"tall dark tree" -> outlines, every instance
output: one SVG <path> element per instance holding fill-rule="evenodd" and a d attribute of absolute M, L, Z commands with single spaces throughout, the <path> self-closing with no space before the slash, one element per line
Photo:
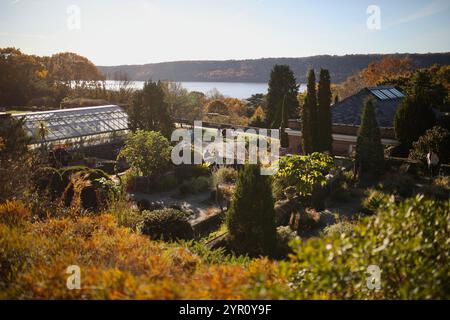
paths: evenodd
<path fill-rule="evenodd" d="M 287 130 L 286 129 L 288 122 L 287 114 L 285 104 L 285 99 L 283 99 L 282 110 L 282 119 L 280 129 L 280 133 L 279 131 L 280 137 L 280 141 L 281 147 L 286 148 L 290 147 L 289 146 L 289 139 L 287 134 L 285 130 Z"/>
<path fill-rule="evenodd" d="M 410 149 L 413 142 L 418 140 L 427 130 L 433 127 L 436 121 L 435 116 L 431 107 L 436 106 L 434 91 L 432 89 L 431 80 L 429 75 L 423 72 L 416 72 L 413 78 L 413 86 L 411 92 L 402 102 L 397 110 L 394 121 L 394 125 L 397 139 L 399 139 L 405 149 Z"/>
<path fill-rule="evenodd" d="M 332 131 L 331 102 L 332 97 L 330 75 L 328 70 L 322 69 L 321 68 L 318 89 L 318 126 L 320 126 L 320 130 L 318 130 L 317 151 L 322 152 L 332 152 Z"/>
<path fill-rule="evenodd" d="M 282 107 L 283 101 L 285 98 L 285 106 L 288 118 L 296 118 L 298 115 L 299 104 L 297 98 L 299 85 L 298 87 L 293 73 L 288 65 L 275 65 L 272 70 L 270 76 L 268 93 L 267 98 L 267 110 L 266 117 L 267 125 L 271 128 L 279 128 L 282 121 Z"/>
<path fill-rule="evenodd" d="M 319 130 L 318 125 L 318 112 L 317 101 L 316 84 L 316 80 L 314 70 L 310 69 L 308 73 L 307 92 L 304 105 L 302 112 L 302 131 L 304 143 L 303 148 L 303 152 L 307 154 L 318 151 L 319 140 L 318 135 Z"/>
<path fill-rule="evenodd" d="M 358 133 L 356 151 L 356 165 L 359 177 L 362 178 L 372 178 L 381 174 L 384 168 L 384 149 L 381 140 L 381 136 L 375 114 L 375 112 L 372 100 L 367 100 L 365 104 L 362 116 L 361 123 Z"/>
<path fill-rule="evenodd" d="M 258 165 L 251 165 L 247 164 L 239 173 L 235 190 L 226 223 L 229 231 L 229 242 L 233 249 L 239 253 L 245 253 L 251 256 L 265 255 L 269 255 L 273 253 L 276 245 L 276 231 L 274 201 L 272 194 L 271 176 L 261 175 L 260 168 Z M 255 201 L 255 195 L 258 195 L 258 201 Z"/>
<path fill-rule="evenodd" d="M 302 135 L 302 148 L 303 154 L 309 154 L 313 152 L 312 138 L 310 125 L 311 125 L 310 117 L 310 113 L 307 95 L 304 100 L 304 104 L 303 104 L 301 109 Z"/>
<path fill-rule="evenodd" d="M 170 137 L 173 127 L 173 123 L 170 117 L 168 106 L 164 99 L 164 91 L 161 82 L 148 81 L 144 84 L 144 88 L 140 91 L 135 92 L 130 101 L 130 107 L 128 111 L 130 129 L 134 132 L 139 129 L 147 131 L 159 131 L 166 137 Z"/>

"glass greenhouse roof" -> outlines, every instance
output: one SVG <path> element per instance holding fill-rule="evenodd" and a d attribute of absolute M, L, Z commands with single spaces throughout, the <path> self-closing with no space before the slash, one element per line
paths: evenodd
<path fill-rule="evenodd" d="M 24 125 L 26 130 L 36 143 L 42 142 L 39 132 L 41 125 L 45 130 L 45 140 L 48 142 L 52 141 L 63 140 L 127 130 L 128 128 L 128 117 L 125 111 L 121 107 L 114 105 L 108 105 L 104 106 L 100 106 L 36 112 L 14 115 L 18 118 L 24 118 L 25 122 Z"/>

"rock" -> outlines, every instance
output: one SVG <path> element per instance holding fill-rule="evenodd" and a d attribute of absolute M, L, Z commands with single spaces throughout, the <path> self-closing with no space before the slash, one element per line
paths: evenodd
<path fill-rule="evenodd" d="M 276 224 L 277 226 L 288 225 L 292 213 L 298 212 L 301 208 L 299 201 L 299 199 L 296 195 L 294 198 L 286 200 L 281 200 L 275 203 Z"/>

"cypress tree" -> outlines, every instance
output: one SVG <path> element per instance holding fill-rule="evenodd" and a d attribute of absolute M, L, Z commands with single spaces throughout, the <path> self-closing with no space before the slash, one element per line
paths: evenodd
<path fill-rule="evenodd" d="M 288 121 L 287 114 L 285 106 L 285 98 L 283 99 L 282 110 L 282 120 L 280 128 L 280 133 L 279 131 L 280 137 L 280 141 L 281 147 L 286 148 L 290 147 L 289 146 L 289 139 L 287 134 L 285 131 L 287 124 Z"/>
<path fill-rule="evenodd" d="M 272 70 L 270 76 L 268 93 L 267 98 L 267 108 L 266 121 L 268 127 L 277 129 L 280 127 L 282 120 L 282 107 L 283 99 L 285 99 L 285 106 L 287 114 L 287 118 L 296 118 L 298 115 L 298 109 L 299 107 L 297 98 L 298 92 L 298 86 L 292 70 L 286 65 L 275 65 Z"/>
<path fill-rule="evenodd" d="M 331 108 L 330 108 L 332 96 L 331 89 L 331 83 L 330 79 L 329 70 L 321 69 L 320 73 L 320 77 L 318 89 L 318 123 L 320 126 L 320 130 L 318 130 L 317 151 L 322 152 L 326 151 L 331 152 L 332 150 L 332 125 Z"/>
<path fill-rule="evenodd" d="M 276 244 L 276 231 L 274 201 L 272 194 L 271 176 L 262 176 L 258 165 L 253 165 L 247 164 L 239 172 L 236 187 L 226 222 L 229 232 L 229 236 L 228 240 L 231 246 L 236 252 L 251 255 L 249 256 L 268 255 L 273 254 Z M 259 199 L 254 199 L 256 194 Z"/>
<path fill-rule="evenodd" d="M 381 140 L 381 135 L 376 118 L 372 100 L 367 100 L 365 104 L 357 139 L 356 154 L 356 164 L 358 172 L 360 178 L 372 178 L 381 174 L 384 168 L 384 149 Z"/>
<path fill-rule="evenodd" d="M 305 96 L 304 103 L 301 109 L 302 131 L 302 146 L 303 154 L 309 154 L 313 152 L 313 149 L 311 139 L 310 118 L 308 106 L 308 98 L 306 97 Z"/>
<path fill-rule="evenodd" d="M 303 152 L 307 154 L 318 151 L 318 114 L 317 101 L 316 86 L 315 75 L 314 70 L 310 69 L 308 73 L 307 92 L 304 105 L 302 112 L 302 123 L 303 145 Z"/>

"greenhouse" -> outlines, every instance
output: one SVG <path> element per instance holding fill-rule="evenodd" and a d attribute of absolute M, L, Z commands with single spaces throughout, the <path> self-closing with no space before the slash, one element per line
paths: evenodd
<path fill-rule="evenodd" d="M 33 139 L 33 143 L 37 144 L 45 142 L 57 142 L 64 143 L 85 140 L 103 139 L 117 135 L 126 133 L 128 129 L 128 117 L 125 111 L 120 107 L 116 105 L 101 106 L 67 109 L 20 114 L 13 116 L 19 119 L 24 119 L 24 127 L 27 132 Z"/>

